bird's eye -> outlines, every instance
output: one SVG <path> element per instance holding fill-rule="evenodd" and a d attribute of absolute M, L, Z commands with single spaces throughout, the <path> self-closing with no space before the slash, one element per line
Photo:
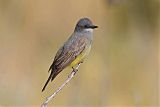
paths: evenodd
<path fill-rule="evenodd" d="M 86 25 L 83 27 L 88 28 L 88 26 Z"/>

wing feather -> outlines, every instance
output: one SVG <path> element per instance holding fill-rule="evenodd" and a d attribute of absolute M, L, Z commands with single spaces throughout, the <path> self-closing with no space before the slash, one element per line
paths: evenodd
<path fill-rule="evenodd" d="M 85 38 L 80 38 L 82 39 L 79 39 L 73 43 L 68 47 L 65 48 L 64 46 L 63 51 L 62 49 L 61 53 L 57 54 L 54 61 L 54 66 L 55 64 L 56 68 L 60 68 L 63 69 L 67 66 L 85 49 L 86 42 L 87 42 Z"/>

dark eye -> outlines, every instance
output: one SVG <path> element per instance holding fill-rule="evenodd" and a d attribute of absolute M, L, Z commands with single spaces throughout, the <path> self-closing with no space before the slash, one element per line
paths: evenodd
<path fill-rule="evenodd" d="M 88 25 L 83 26 L 86 28 L 88 28 Z"/>

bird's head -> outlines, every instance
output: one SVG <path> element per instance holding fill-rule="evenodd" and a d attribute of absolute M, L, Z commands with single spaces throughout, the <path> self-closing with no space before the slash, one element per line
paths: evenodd
<path fill-rule="evenodd" d="M 88 18 L 83 18 L 79 20 L 76 25 L 75 30 L 75 31 L 79 32 L 80 31 L 88 31 L 92 32 L 93 30 L 94 29 L 99 27 L 94 25 L 93 25 L 91 20 Z"/>

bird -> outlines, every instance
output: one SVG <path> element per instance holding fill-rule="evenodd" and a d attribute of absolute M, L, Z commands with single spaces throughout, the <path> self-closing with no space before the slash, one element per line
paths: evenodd
<path fill-rule="evenodd" d="M 73 33 L 72 34 L 68 39 L 66 42 L 64 42 L 63 46 L 60 47 L 56 54 L 52 64 L 51 65 L 48 71 L 50 74 L 42 90 L 42 92 L 44 91 L 50 80 L 52 82 L 59 73 L 67 67 L 69 66 L 70 67 L 74 70 L 74 67 L 80 63 L 82 63 L 86 57 L 89 53 L 91 49 L 93 38 L 93 29 L 98 28 L 98 26 L 94 25 L 93 25 L 92 21 L 88 18 L 81 18 L 77 23 Z"/>

